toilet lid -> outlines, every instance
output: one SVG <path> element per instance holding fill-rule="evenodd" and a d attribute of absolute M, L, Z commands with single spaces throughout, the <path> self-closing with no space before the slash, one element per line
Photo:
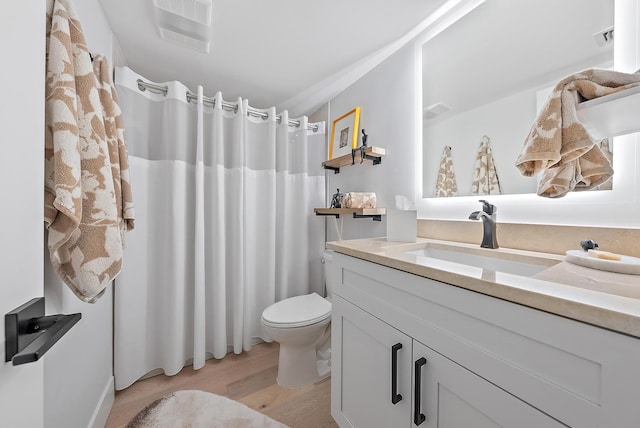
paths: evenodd
<path fill-rule="evenodd" d="M 274 304 L 265 309 L 262 315 L 263 320 L 270 324 L 282 327 L 297 327 L 310 325 L 324 320 L 331 316 L 331 303 L 321 297 L 315 292 L 310 294 L 288 298 Z"/>

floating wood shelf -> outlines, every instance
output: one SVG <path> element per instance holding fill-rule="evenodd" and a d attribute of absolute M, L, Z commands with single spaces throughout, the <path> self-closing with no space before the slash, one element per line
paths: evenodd
<path fill-rule="evenodd" d="M 354 149 L 351 154 L 344 155 L 337 158 L 325 161 L 322 164 L 325 169 L 333 170 L 336 174 L 340 172 L 341 167 L 352 165 L 361 161 L 361 149 Z M 386 151 L 384 148 L 374 147 L 365 147 L 364 152 L 364 158 L 372 161 L 374 166 L 381 163 L 382 157 L 386 155 Z"/>
<path fill-rule="evenodd" d="M 593 138 L 600 139 L 633 133 L 640 131 L 640 121 L 638 118 L 638 111 L 640 111 L 640 85 L 629 89 L 583 102 L 577 105 L 577 116 L 579 120 L 587 129 Z"/>
<path fill-rule="evenodd" d="M 381 221 L 381 216 L 386 214 L 386 208 L 362 208 L 358 209 L 354 208 L 315 208 L 314 211 L 316 215 L 325 216 L 334 216 L 338 218 L 342 215 L 353 215 L 353 218 L 372 218 L 373 221 Z"/>

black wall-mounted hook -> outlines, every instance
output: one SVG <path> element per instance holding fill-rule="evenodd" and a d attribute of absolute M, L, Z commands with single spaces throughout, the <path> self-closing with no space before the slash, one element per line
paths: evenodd
<path fill-rule="evenodd" d="M 13 310 L 5 315 L 5 362 L 12 361 L 13 365 L 18 365 L 36 361 L 43 355 L 74 325 L 82 318 L 80 313 L 66 315 L 60 314 L 45 316 L 45 302 L 43 298 L 35 298 Z"/>

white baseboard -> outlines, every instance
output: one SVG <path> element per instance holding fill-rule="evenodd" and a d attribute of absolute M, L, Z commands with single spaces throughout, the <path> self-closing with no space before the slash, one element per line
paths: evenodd
<path fill-rule="evenodd" d="M 88 428 L 104 428 L 106 424 L 109 414 L 113 405 L 115 396 L 114 377 L 110 376 L 104 390 L 88 425 Z"/>

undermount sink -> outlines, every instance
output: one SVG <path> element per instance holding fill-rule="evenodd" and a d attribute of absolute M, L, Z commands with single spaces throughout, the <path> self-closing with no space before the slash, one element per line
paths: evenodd
<path fill-rule="evenodd" d="M 417 250 L 407 251 L 404 254 L 416 256 L 416 261 L 426 261 L 429 259 L 435 259 L 449 263 L 454 263 L 460 265 L 464 265 L 491 271 L 502 272 L 515 275 L 530 277 L 535 275 L 557 263 L 559 261 L 541 258 L 529 257 L 521 257 L 519 261 L 505 259 L 503 253 L 498 253 L 492 254 L 492 250 L 482 251 L 483 255 L 475 253 L 465 251 L 428 246 Z"/>

